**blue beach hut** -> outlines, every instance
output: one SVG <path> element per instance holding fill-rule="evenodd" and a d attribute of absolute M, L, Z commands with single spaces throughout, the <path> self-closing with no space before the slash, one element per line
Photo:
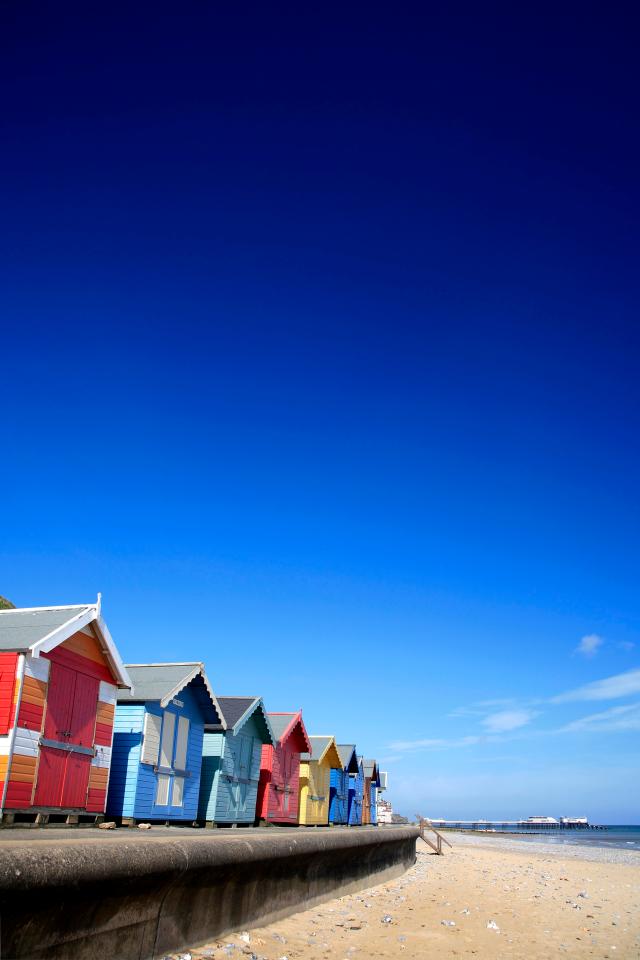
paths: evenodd
<path fill-rule="evenodd" d="M 185 663 L 135 664 L 126 666 L 132 682 L 131 690 L 118 690 L 115 716 L 111 768 L 106 809 L 109 816 L 122 817 L 126 823 L 141 820 L 183 821 L 196 819 L 202 759 L 202 746 L 205 723 L 225 723 L 201 662 Z"/>
<path fill-rule="evenodd" d="M 357 757 L 357 771 L 349 775 L 348 816 L 348 825 L 362 825 L 362 818 L 364 779 L 363 757 Z"/>
<path fill-rule="evenodd" d="M 377 825 L 378 821 L 377 816 L 377 795 L 380 784 L 380 778 L 377 763 L 374 759 L 364 759 L 363 763 L 364 771 L 363 814 L 363 823 Z"/>
<path fill-rule="evenodd" d="M 263 744 L 276 745 L 276 741 L 261 697 L 219 697 L 218 702 L 222 715 L 222 723 L 208 724 L 204 733 L 202 771 L 197 817 L 209 825 L 253 824 L 255 820 L 262 748 Z"/>
<path fill-rule="evenodd" d="M 330 795 L 329 822 L 337 824 L 348 824 L 349 785 L 350 775 L 357 773 L 358 765 L 355 745 L 337 744 L 338 753 L 342 764 L 342 768 L 332 768 L 330 776 Z"/>

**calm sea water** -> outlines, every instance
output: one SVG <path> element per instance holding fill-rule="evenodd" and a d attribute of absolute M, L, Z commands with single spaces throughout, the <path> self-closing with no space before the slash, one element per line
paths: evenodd
<path fill-rule="evenodd" d="M 513 831 L 506 829 L 500 831 L 501 836 L 513 832 L 513 839 L 528 841 L 543 842 L 555 845 L 566 845 L 585 844 L 603 847 L 611 847 L 640 851 L 640 825 L 609 825 L 603 830 L 580 829 L 574 830 L 550 830 L 538 833 L 518 834 Z"/>

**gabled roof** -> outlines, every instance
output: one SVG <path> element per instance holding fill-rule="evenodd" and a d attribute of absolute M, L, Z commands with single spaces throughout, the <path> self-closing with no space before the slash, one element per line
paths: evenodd
<path fill-rule="evenodd" d="M 91 625 L 113 674 L 116 684 L 120 687 L 129 687 L 131 682 L 101 613 L 101 598 L 99 594 L 96 604 L 88 604 L 0 610 L 0 651 L 28 652 L 35 658 L 50 651 L 78 632 Z"/>
<path fill-rule="evenodd" d="M 261 697 L 218 697 L 218 703 L 225 722 L 225 726 L 218 724 L 207 725 L 207 731 L 218 732 L 225 729 L 233 735 L 237 734 L 248 720 L 255 714 L 257 714 L 258 725 L 262 728 L 263 742 L 276 746 L 276 740 Z"/>
<path fill-rule="evenodd" d="M 342 769 L 342 765 L 335 741 L 335 737 L 331 736 L 312 736 L 309 738 L 311 746 L 311 752 L 301 753 L 300 760 L 304 762 L 321 762 L 326 759 L 332 768 Z"/>
<path fill-rule="evenodd" d="M 380 778 L 377 763 L 374 759 L 363 759 L 364 774 L 366 778 L 368 778 L 376 782 L 379 786 Z"/>
<path fill-rule="evenodd" d="M 299 732 L 307 751 L 310 752 L 311 748 L 308 735 L 302 717 L 302 711 L 294 713 L 268 713 L 268 717 L 273 731 L 276 742 L 281 744 L 285 742 L 298 727 Z"/>
<path fill-rule="evenodd" d="M 337 748 L 342 764 L 344 770 L 349 773 L 358 773 L 358 763 L 355 745 L 351 744 L 338 744 Z"/>
<path fill-rule="evenodd" d="M 182 663 L 131 664 L 126 665 L 132 682 L 132 689 L 118 693 L 118 702 L 159 702 L 164 709 L 187 686 L 191 684 L 200 703 L 205 723 L 214 723 L 224 725 L 224 720 L 217 700 L 211 688 L 202 661 Z"/>

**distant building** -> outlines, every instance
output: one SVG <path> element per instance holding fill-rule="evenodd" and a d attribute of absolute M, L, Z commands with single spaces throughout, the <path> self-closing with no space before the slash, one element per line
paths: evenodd
<path fill-rule="evenodd" d="M 378 824 L 389 824 L 393 823 L 393 811 L 391 802 L 383 799 L 378 799 Z"/>

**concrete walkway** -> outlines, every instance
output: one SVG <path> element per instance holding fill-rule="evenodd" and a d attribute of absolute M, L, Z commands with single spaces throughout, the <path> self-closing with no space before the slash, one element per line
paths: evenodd
<path fill-rule="evenodd" d="M 91 828 L 6 829 L 0 834 L 0 908 L 3 925 L 0 957 L 58 960 L 101 960 L 110 956 L 122 960 L 161 957 L 188 944 L 202 942 L 230 930 L 271 922 L 301 908 L 400 874 L 414 863 L 418 828 L 406 826 L 347 828 L 256 828 L 217 830 L 157 826 L 151 829 L 123 828 L 107 831 Z"/>

